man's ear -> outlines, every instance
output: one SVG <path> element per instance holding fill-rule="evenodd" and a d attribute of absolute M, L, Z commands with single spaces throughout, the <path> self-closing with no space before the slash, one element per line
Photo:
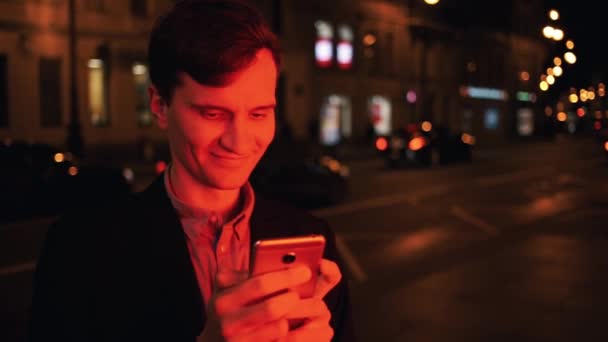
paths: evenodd
<path fill-rule="evenodd" d="M 148 93 L 150 101 L 150 109 L 154 116 L 156 120 L 158 127 L 162 129 L 166 129 L 168 120 L 167 116 L 168 106 L 166 102 L 160 95 L 157 88 L 153 85 L 148 86 Z"/>

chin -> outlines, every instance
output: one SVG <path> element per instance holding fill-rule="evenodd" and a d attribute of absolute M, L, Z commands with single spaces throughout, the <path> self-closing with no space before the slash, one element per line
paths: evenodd
<path fill-rule="evenodd" d="M 207 184 L 212 187 L 223 190 L 235 190 L 239 189 L 245 185 L 249 177 L 237 177 L 233 176 L 227 177 L 224 175 L 217 175 L 215 176 L 203 176 L 198 179 L 204 184 Z"/>

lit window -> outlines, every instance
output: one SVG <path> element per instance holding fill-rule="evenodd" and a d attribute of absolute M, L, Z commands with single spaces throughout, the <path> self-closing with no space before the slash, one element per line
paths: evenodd
<path fill-rule="evenodd" d="M 89 81 L 89 110 L 91 117 L 92 124 L 95 126 L 105 126 L 109 125 L 109 119 L 107 109 L 107 92 L 104 75 L 105 71 L 104 66 L 104 62 L 100 59 L 90 59 L 88 63 L 89 75 L 88 83 Z"/>
<path fill-rule="evenodd" d="M 349 69 L 352 67 L 353 59 L 353 34 L 352 30 L 349 26 L 345 25 L 341 25 L 338 29 L 339 40 L 337 46 L 337 58 L 338 66 L 342 69 Z"/>
<path fill-rule="evenodd" d="M 368 108 L 370 120 L 372 125 L 373 125 L 374 131 L 377 135 L 389 135 L 391 132 L 391 104 L 387 97 L 381 96 L 376 95 L 369 98 L 368 103 Z"/>
<path fill-rule="evenodd" d="M 333 61 L 333 27 L 328 22 L 322 21 L 317 21 L 315 24 L 317 35 L 315 46 L 315 54 L 316 64 L 320 67 L 325 68 L 331 66 Z"/>
<path fill-rule="evenodd" d="M 148 103 L 149 102 L 147 90 L 150 83 L 148 70 L 147 66 L 141 63 L 135 63 L 132 68 L 132 72 L 134 77 L 134 81 L 136 96 L 136 107 L 137 121 L 140 126 L 148 126 L 152 124 L 152 117 Z"/>

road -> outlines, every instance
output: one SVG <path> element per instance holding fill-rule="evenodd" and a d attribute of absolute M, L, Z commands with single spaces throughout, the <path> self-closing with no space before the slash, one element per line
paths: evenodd
<path fill-rule="evenodd" d="M 360 341 L 608 341 L 608 333 L 603 328 L 608 312 L 608 277 L 605 270 L 608 265 L 608 184 L 605 180 L 608 163 L 589 139 L 563 138 L 553 142 L 537 142 L 477 152 L 473 163 L 427 169 L 387 170 L 378 158 L 351 164 L 351 189 L 348 200 L 337 206 L 316 210 L 316 214 L 328 220 L 337 233 L 339 249 L 346 265 L 345 274 L 351 285 L 354 317 Z M 31 275 L 48 219 L 0 225 L 0 341 L 21 341 L 29 301 Z"/>

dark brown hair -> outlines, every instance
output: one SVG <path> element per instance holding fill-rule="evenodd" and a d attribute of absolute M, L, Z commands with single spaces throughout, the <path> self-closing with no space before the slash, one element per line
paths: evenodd
<path fill-rule="evenodd" d="M 278 40 L 258 10 L 239 0 L 183 0 L 178 2 L 164 15 L 159 17 L 151 33 L 148 51 L 148 58 L 151 80 L 165 101 L 170 102 L 174 89 L 179 85 L 178 72 L 184 72 L 201 84 L 212 86 L 223 86 L 230 83 L 232 75 L 250 65 L 260 49 L 269 48 L 278 70 L 280 63 Z"/>

